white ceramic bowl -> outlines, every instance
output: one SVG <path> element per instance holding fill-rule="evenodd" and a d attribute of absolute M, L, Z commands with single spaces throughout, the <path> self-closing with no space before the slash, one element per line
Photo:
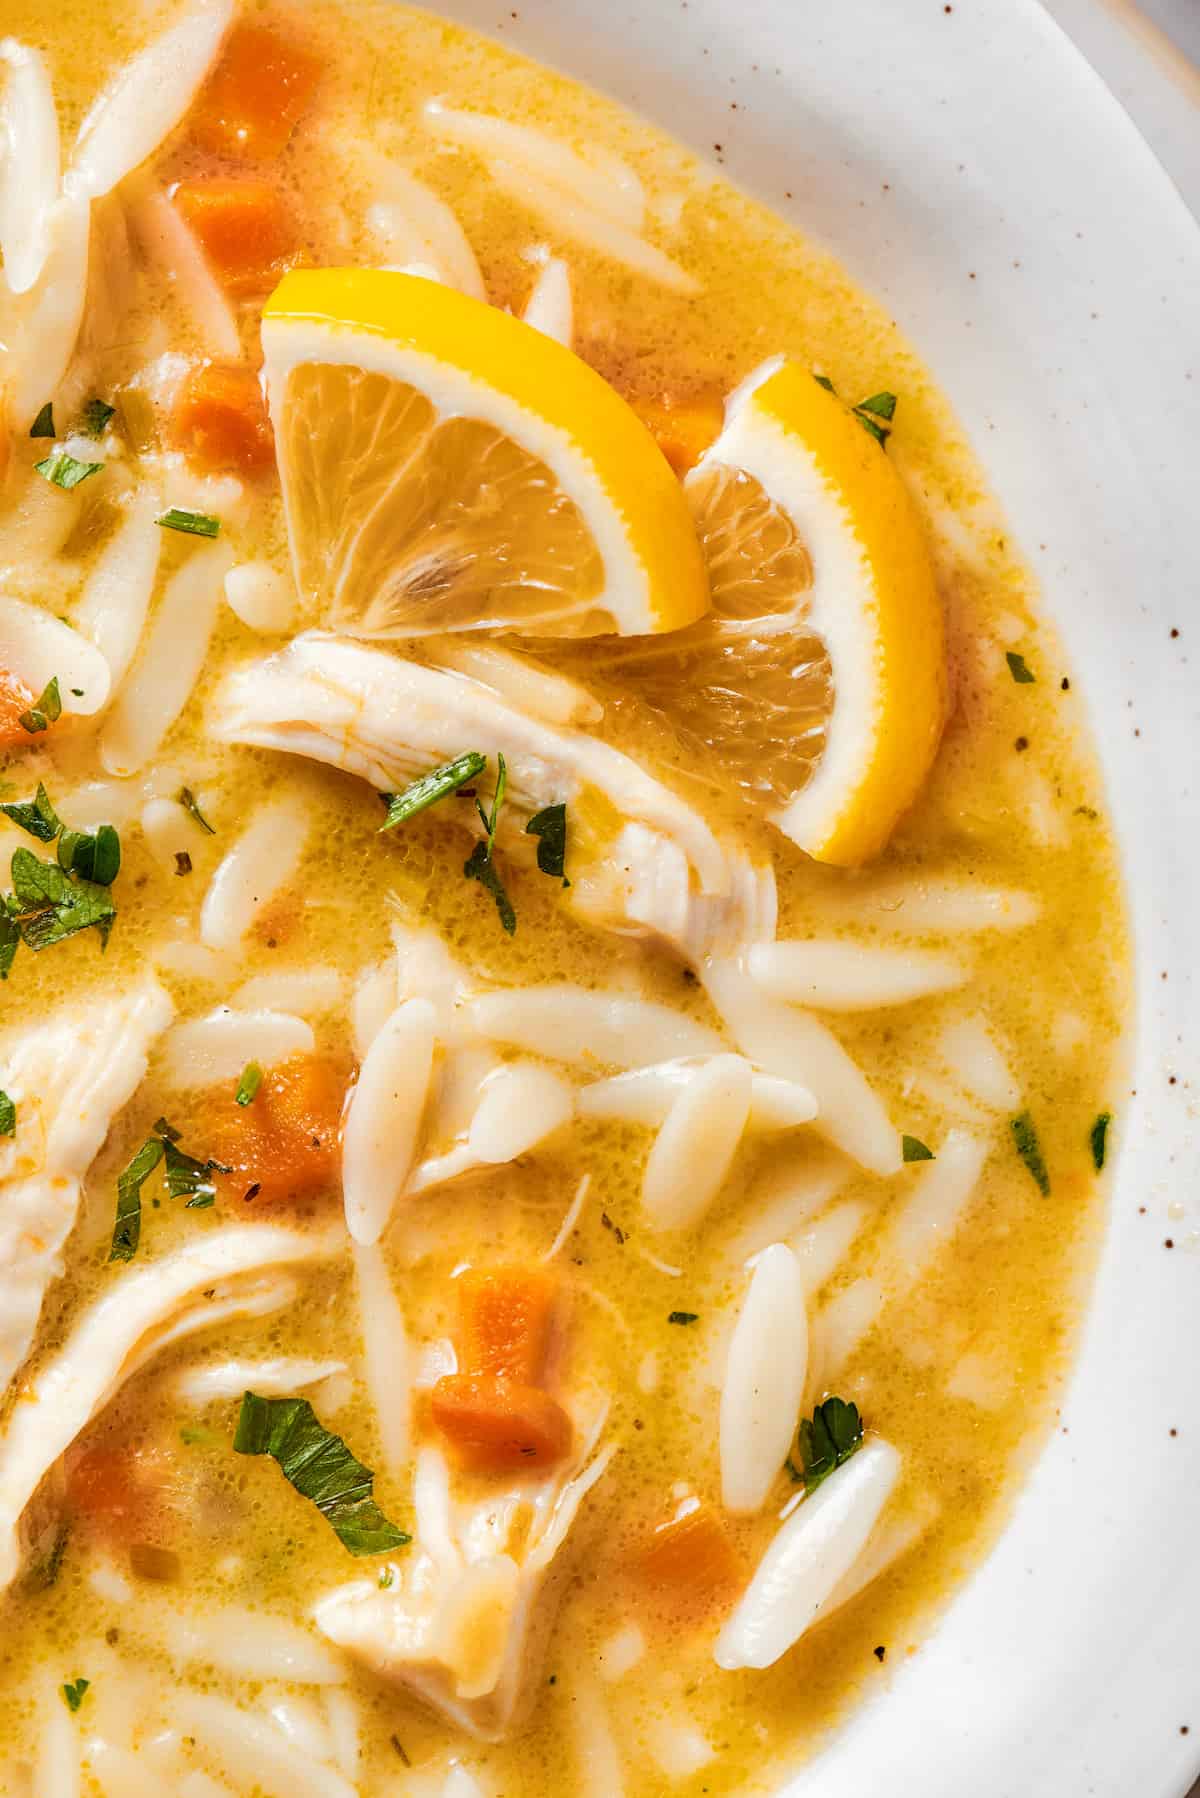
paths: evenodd
<path fill-rule="evenodd" d="M 1200 939 L 1200 606 L 1200 232 L 1122 110 L 1035 0 L 623 0 L 519 0 L 519 17 L 485 0 L 442 0 L 443 9 L 609 91 L 704 152 L 720 140 L 728 173 L 826 243 L 889 307 L 941 381 L 969 429 L 1071 651 L 1098 737 L 1124 854 L 1137 946 L 1137 1017 L 1127 1092 L 1114 1095 L 1120 1145 L 1107 1246 L 1081 1358 L 1061 1420 L 1003 1540 L 925 1647 L 789 1791 L 828 1798 L 964 1798 L 1181 1798 L 1200 1762 L 1200 1556 L 1192 1551 L 1200 1488 L 1200 1162 L 1195 961 Z"/>

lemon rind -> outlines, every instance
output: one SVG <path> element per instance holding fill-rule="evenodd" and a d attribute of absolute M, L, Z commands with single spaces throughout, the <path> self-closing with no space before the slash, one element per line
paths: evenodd
<path fill-rule="evenodd" d="M 284 278 L 264 309 L 262 329 L 269 408 L 278 428 L 288 378 L 295 367 L 321 363 L 359 368 L 414 385 L 441 414 L 485 418 L 548 467 L 564 493 L 576 504 L 596 544 L 605 570 L 604 590 L 589 601 L 589 609 L 608 612 L 622 636 L 683 628 L 705 614 L 710 603 L 703 560 L 679 486 L 648 431 L 616 391 L 574 353 L 512 316 L 418 275 L 378 270 L 295 271 Z M 289 535 L 294 529 L 284 480 L 284 499 Z M 484 372 L 470 368 L 473 354 Z"/>

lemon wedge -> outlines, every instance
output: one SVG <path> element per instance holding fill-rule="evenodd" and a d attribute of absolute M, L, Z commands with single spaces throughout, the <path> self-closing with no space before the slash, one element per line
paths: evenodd
<path fill-rule="evenodd" d="M 717 770 L 815 860 L 855 866 L 878 853 L 921 788 L 936 752 L 947 704 L 943 618 L 932 563 L 912 500 L 890 460 L 849 409 L 800 365 L 777 359 L 752 374 L 730 398 L 721 431 L 684 483 L 709 571 L 712 616 L 673 637 L 589 647 L 587 667 L 593 679 L 610 680 L 666 716 L 684 743 L 708 746 Z"/>
<path fill-rule="evenodd" d="M 263 310 L 262 341 L 293 566 L 306 609 L 326 627 L 382 639 L 466 630 L 516 631 L 538 636 L 654 634 L 688 626 L 709 609 L 707 581 L 688 505 L 648 430 L 608 383 L 567 348 L 504 312 L 419 275 L 393 271 L 326 269 L 287 274 Z"/>

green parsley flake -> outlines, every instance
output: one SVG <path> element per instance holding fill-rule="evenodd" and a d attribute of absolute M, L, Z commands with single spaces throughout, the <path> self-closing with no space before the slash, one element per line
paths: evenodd
<path fill-rule="evenodd" d="M 1090 1130 L 1089 1140 L 1094 1167 L 1097 1172 L 1103 1171 L 1106 1159 L 1108 1130 L 1112 1120 L 1110 1112 L 1105 1111 L 1098 1115 Z"/>
<path fill-rule="evenodd" d="M 897 402 L 896 396 L 889 392 L 880 392 L 861 402 L 853 408 L 854 417 L 881 447 L 885 447 L 891 432 L 890 422 L 880 422 L 893 420 Z"/>
<path fill-rule="evenodd" d="M 477 880 L 492 895 L 503 928 L 510 936 L 516 932 L 516 914 L 502 881 L 494 866 L 493 851 L 498 818 L 504 801 L 507 782 L 507 768 L 503 753 L 497 752 L 497 777 L 490 815 L 476 798 L 476 810 L 487 834 L 485 841 L 477 843 L 463 866 L 463 876 Z"/>
<path fill-rule="evenodd" d="M 115 414 L 115 407 L 94 396 L 85 405 L 82 416 L 82 427 L 87 436 L 100 437 Z"/>
<path fill-rule="evenodd" d="M 69 1710 L 73 1713 L 77 1713 L 90 1686 L 90 1681 L 82 1677 L 77 1677 L 74 1681 L 64 1684 L 62 1688 L 62 1694 Z"/>
<path fill-rule="evenodd" d="M 54 676 L 49 682 L 33 707 L 21 714 L 18 721 L 29 734 L 36 734 L 45 731 L 50 723 L 56 722 L 61 716 L 62 706 L 58 677 Z"/>
<path fill-rule="evenodd" d="M 104 886 L 111 886 L 121 868 L 121 848 L 119 835 L 113 825 L 103 824 L 93 834 L 64 829 L 60 835 L 56 852 L 59 864 L 65 871 L 77 873 L 85 880 Z"/>
<path fill-rule="evenodd" d="M 256 1456 L 269 1455 L 298 1492 L 313 1503 L 351 1554 L 358 1556 L 386 1553 L 408 1544 L 412 1538 L 386 1518 L 373 1498 L 373 1472 L 357 1461 L 342 1439 L 323 1427 L 306 1398 L 265 1398 L 248 1391 L 244 1394 L 233 1446 L 236 1453 Z"/>
<path fill-rule="evenodd" d="M 36 472 L 53 485 L 68 491 L 73 489 L 89 478 L 99 473 L 105 465 L 102 461 L 88 462 L 77 459 L 64 450 L 58 448 L 48 457 L 34 465 Z"/>
<path fill-rule="evenodd" d="M 10 1096 L 0 1089 L 0 1137 L 11 1137 L 15 1135 L 16 1121 L 16 1105 Z"/>
<path fill-rule="evenodd" d="M 15 919 L 7 909 L 0 910 L 0 980 L 7 980 L 12 964 L 21 941 L 20 931 Z M 0 900 L 0 906 L 7 901 Z"/>
<path fill-rule="evenodd" d="M 668 1314 L 667 1323 L 674 1325 L 689 1325 L 699 1320 L 699 1314 L 677 1309 Z"/>
<path fill-rule="evenodd" d="M 475 847 L 463 866 L 464 877 L 475 879 L 490 893 L 495 903 L 502 926 L 508 935 L 516 934 L 516 917 L 515 910 L 489 855 L 487 844 L 481 840 Z"/>
<path fill-rule="evenodd" d="M 887 440 L 891 433 L 891 422 L 894 418 L 898 401 L 894 393 L 884 390 L 871 395 L 851 408 L 853 415 L 862 426 L 881 447 L 886 447 Z M 813 378 L 824 390 L 836 396 L 836 388 L 829 377 L 814 372 Z"/>
<path fill-rule="evenodd" d="M 262 1067 L 255 1061 L 247 1063 L 241 1074 L 236 1091 L 236 1103 L 241 1107 L 249 1106 L 255 1098 L 260 1088 L 263 1077 Z"/>
<path fill-rule="evenodd" d="M 1006 653 L 1006 661 L 1013 681 L 1018 684 L 1035 684 L 1036 676 L 1029 668 L 1023 656 L 1018 653 L 1010 651 Z"/>
<path fill-rule="evenodd" d="M 1010 1126 L 1016 1149 L 1043 1196 L 1048 1196 L 1051 1189 L 1049 1176 L 1041 1149 L 1036 1129 L 1030 1113 L 1026 1111 L 1010 1120 Z"/>
<path fill-rule="evenodd" d="M 487 769 L 487 758 L 475 750 L 466 753 L 420 777 L 401 792 L 390 796 L 387 817 L 379 831 L 388 831 L 453 793 Z"/>
<path fill-rule="evenodd" d="M 39 861 L 30 851 L 20 847 L 14 852 L 11 866 L 14 894 L 7 904 L 22 941 L 37 953 L 82 930 L 95 927 L 105 947 L 117 912 L 107 887 L 63 870 L 57 864 Z"/>
<path fill-rule="evenodd" d="M 31 439 L 53 438 L 57 435 L 54 423 L 52 402 L 47 401 L 41 408 L 31 426 L 28 434 Z"/>
<path fill-rule="evenodd" d="M 206 833 L 215 835 L 216 831 L 204 814 L 192 790 L 186 786 L 182 786 L 177 796 L 177 801 Z"/>
<path fill-rule="evenodd" d="M 162 1163 L 169 1197 L 186 1199 L 186 1209 L 211 1208 L 217 1192 L 210 1177 L 213 1172 L 229 1173 L 232 1169 L 210 1157 L 203 1162 L 178 1148 L 180 1134 L 163 1118 L 158 1118 L 152 1132 L 117 1179 L 117 1210 L 109 1257 L 110 1262 L 134 1259 L 140 1242 L 142 1188 L 147 1180 Z"/>
<path fill-rule="evenodd" d="M 926 1161 L 935 1159 L 933 1152 L 919 1139 L 913 1136 L 905 1134 L 902 1138 L 902 1158 L 905 1163 Z"/>
<path fill-rule="evenodd" d="M 221 527 L 220 521 L 213 517 L 191 509 L 171 507 L 156 517 L 155 522 L 160 527 L 181 533 L 212 539 L 219 535 Z"/>
<path fill-rule="evenodd" d="M 798 1434 L 799 1470 L 789 1461 L 788 1465 L 793 1477 L 803 1481 L 808 1496 L 831 1474 L 855 1454 L 863 1443 L 863 1424 L 856 1405 L 833 1395 L 815 1407 L 811 1420 L 801 1421 Z"/>
<path fill-rule="evenodd" d="M 141 1222 L 141 1190 L 146 1180 L 162 1161 L 164 1144 L 157 1136 L 147 1139 L 118 1177 L 117 1188 L 117 1211 L 108 1261 L 128 1261 L 133 1259 L 139 1246 Z"/>
<path fill-rule="evenodd" d="M 34 799 L 28 801 L 0 803 L 0 811 L 29 834 L 45 844 L 53 841 L 63 827 L 54 809 L 44 785 L 39 783 Z"/>
<path fill-rule="evenodd" d="M 544 808 L 531 817 L 525 828 L 526 833 L 538 837 L 537 866 L 542 873 L 561 879 L 564 887 L 571 885 L 565 876 L 566 832 L 566 803 L 557 803 Z"/>

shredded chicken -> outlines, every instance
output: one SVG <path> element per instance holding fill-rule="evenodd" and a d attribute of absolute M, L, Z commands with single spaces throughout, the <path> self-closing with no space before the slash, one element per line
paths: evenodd
<path fill-rule="evenodd" d="M 473 744 L 506 755 L 509 803 L 502 818 L 502 835 L 510 850 L 520 840 L 529 814 L 551 803 L 576 804 L 592 793 L 627 822 L 615 837 L 595 842 L 578 829 L 573 835 L 571 901 L 593 923 L 627 933 L 659 935 L 690 959 L 734 949 L 775 935 L 774 879 L 769 868 L 754 868 L 741 851 L 719 840 L 702 817 L 674 792 L 624 753 L 583 731 L 528 716 L 486 682 L 463 672 L 425 666 L 337 636 L 309 631 L 275 656 L 246 665 L 227 679 L 217 694 L 211 730 L 216 739 L 290 751 L 356 773 L 381 788 L 395 788 Z M 470 825 L 473 817 L 464 805 L 454 814 Z"/>
<path fill-rule="evenodd" d="M 42 1368 L 14 1408 L 0 1442 L 0 1592 L 12 1581 L 21 1566 L 19 1521 L 46 1473 L 132 1374 L 169 1343 L 236 1316 L 261 1315 L 290 1301 L 296 1291 L 291 1281 L 266 1276 L 269 1270 L 334 1257 L 344 1244 L 340 1233 L 315 1234 L 271 1225 L 240 1225 L 221 1229 L 188 1242 L 184 1248 L 117 1278 L 75 1325 L 61 1350 Z"/>
<path fill-rule="evenodd" d="M 548 1577 L 588 1491 L 600 1479 L 616 1449 L 612 1444 L 592 1455 L 604 1417 L 603 1412 L 570 1464 L 541 1480 L 522 1479 L 479 1499 L 455 1502 L 447 1463 L 438 1449 L 426 1446 L 417 1457 L 414 1491 L 416 1526 L 414 1547 L 392 1569 L 394 1584 L 382 1590 L 377 1577 L 354 1582 L 328 1593 L 315 1608 L 316 1624 L 327 1637 L 382 1676 L 410 1689 L 464 1730 L 485 1741 L 502 1740 L 519 1718 L 522 1699 L 532 1686 L 554 1607 Z"/>
<path fill-rule="evenodd" d="M 0 1386 L 6 1386 L 29 1352 L 47 1287 L 61 1272 L 60 1252 L 77 1219 L 83 1178 L 102 1145 L 111 1123 L 144 1078 L 149 1048 L 171 1020 L 172 1004 L 164 990 L 151 979 L 133 990 L 127 997 L 82 1011 L 73 1008 L 35 1028 L 10 1034 L 0 1046 L 0 1085 L 16 1105 L 15 1134 L 0 1147 Z"/>

